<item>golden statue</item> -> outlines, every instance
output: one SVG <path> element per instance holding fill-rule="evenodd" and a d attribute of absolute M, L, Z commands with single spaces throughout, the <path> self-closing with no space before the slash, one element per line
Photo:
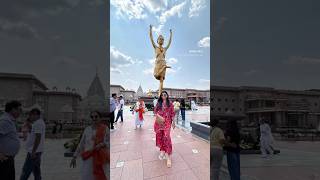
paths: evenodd
<path fill-rule="evenodd" d="M 154 72 L 154 77 L 158 80 L 160 81 L 159 94 L 159 98 L 163 88 L 163 82 L 165 78 L 166 70 L 166 68 L 171 68 L 171 67 L 166 65 L 165 57 L 167 49 L 168 49 L 171 43 L 172 37 L 172 31 L 170 28 L 170 36 L 168 44 L 166 47 L 163 47 L 164 39 L 162 35 L 159 35 L 157 41 L 158 45 L 157 47 L 153 39 L 152 30 L 152 25 L 150 25 L 150 37 L 152 45 L 155 51 L 156 56 Z"/>

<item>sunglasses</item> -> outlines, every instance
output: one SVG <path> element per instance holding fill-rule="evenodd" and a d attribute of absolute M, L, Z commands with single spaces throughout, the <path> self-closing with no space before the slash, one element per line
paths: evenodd
<path fill-rule="evenodd" d="M 98 118 L 98 117 L 96 114 L 95 116 L 90 116 L 92 120 L 94 118 Z"/>

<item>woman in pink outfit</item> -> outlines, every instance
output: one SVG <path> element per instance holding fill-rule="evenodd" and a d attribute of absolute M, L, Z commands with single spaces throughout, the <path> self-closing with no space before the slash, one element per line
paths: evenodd
<path fill-rule="evenodd" d="M 154 126 L 154 130 L 156 134 L 156 146 L 160 148 L 160 153 L 159 158 L 160 160 L 167 159 L 167 167 L 171 168 L 171 163 L 172 145 L 170 133 L 171 127 L 175 128 L 175 123 L 173 119 L 175 115 L 173 104 L 169 101 L 169 96 L 167 92 L 163 90 L 158 100 L 157 106 L 156 106 L 155 110 L 156 120 Z"/>

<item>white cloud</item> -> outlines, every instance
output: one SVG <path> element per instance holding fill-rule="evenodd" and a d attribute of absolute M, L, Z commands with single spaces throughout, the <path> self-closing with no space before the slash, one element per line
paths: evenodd
<path fill-rule="evenodd" d="M 122 74 L 123 72 L 118 68 L 110 67 L 110 72 L 113 73 Z"/>
<path fill-rule="evenodd" d="M 249 76 L 254 75 L 258 73 L 260 71 L 258 70 L 257 70 L 254 69 L 250 70 L 246 72 L 243 73 L 247 76 Z"/>
<path fill-rule="evenodd" d="M 110 48 L 110 66 L 116 68 L 128 67 L 135 64 L 139 64 L 143 62 L 142 61 L 136 60 L 129 56 L 121 52 L 114 47 L 112 45 Z"/>
<path fill-rule="evenodd" d="M 155 59 L 150 59 L 149 62 L 151 65 L 154 65 L 155 61 Z"/>
<path fill-rule="evenodd" d="M 124 85 L 126 86 L 123 88 L 128 89 L 132 89 L 136 90 L 137 89 L 139 85 L 138 81 L 131 79 L 127 79 L 123 82 L 123 86 Z"/>
<path fill-rule="evenodd" d="M 130 20 L 131 19 L 143 19 L 147 18 L 148 14 L 147 16 L 146 10 L 147 10 L 152 13 L 155 14 L 166 9 L 168 5 L 168 1 L 166 0 L 111 0 L 111 5 L 112 5 L 117 9 L 116 14 L 119 17 L 126 17 Z"/>
<path fill-rule="evenodd" d="M 154 70 L 154 68 L 152 67 L 144 70 L 143 69 L 143 73 L 146 74 L 153 74 Z"/>
<path fill-rule="evenodd" d="M 129 20 L 134 19 L 145 19 L 147 16 L 148 15 L 144 13 L 144 5 L 142 1 L 138 0 L 139 1 L 125 0 L 111 0 L 111 5 L 112 5 L 117 9 L 116 13 L 117 17 L 124 17 L 126 16 Z"/>
<path fill-rule="evenodd" d="M 194 54 L 198 54 L 204 52 L 201 50 L 194 50 L 192 49 L 188 51 L 189 53 Z"/>
<path fill-rule="evenodd" d="M 199 79 L 199 82 L 202 83 L 210 83 L 210 80 L 206 79 Z"/>
<path fill-rule="evenodd" d="M 199 16 L 199 12 L 206 7 L 205 0 L 191 0 L 191 7 L 189 9 L 189 15 L 190 19 L 192 17 Z"/>
<path fill-rule="evenodd" d="M 164 26 L 165 25 L 161 24 L 157 27 L 154 27 L 153 29 L 157 36 L 159 36 L 161 33 Z"/>
<path fill-rule="evenodd" d="M 168 1 L 166 0 L 141 0 L 141 1 L 148 10 L 152 13 L 156 13 L 163 10 L 167 8 L 168 4 Z"/>
<path fill-rule="evenodd" d="M 175 58 L 169 58 L 167 61 L 168 64 L 171 65 L 178 63 L 178 60 Z"/>
<path fill-rule="evenodd" d="M 181 17 L 182 16 L 182 12 L 183 8 L 186 4 L 186 2 L 183 2 L 174 6 L 170 9 L 166 11 L 163 12 L 159 18 L 159 22 L 162 24 L 165 24 L 168 18 L 172 17 L 173 16 L 178 15 L 178 17 Z"/>
<path fill-rule="evenodd" d="M 284 62 L 285 64 L 298 65 L 313 65 L 320 64 L 320 59 L 319 57 L 315 57 L 299 56 L 291 56 L 286 60 Z"/>
<path fill-rule="evenodd" d="M 206 47 L 204 48 L 209 47 L 210 47 L 210 37 L 205 37 L 203 38 L 198 42 L 198 46 L 201 47 Z"/>
<path fill-rule="evenodd" d="M 29 24 L 26 23 L 21 21 L 17 22 L 10 21 L 6 19 L 0 18 L 0 33 L 3 32 L 10 35 L 16 36 L 22 38 L 28 38 L 26 39 L 32 38 L 39 39 L 40 37 L 38 33 L 34 27 Z"/>

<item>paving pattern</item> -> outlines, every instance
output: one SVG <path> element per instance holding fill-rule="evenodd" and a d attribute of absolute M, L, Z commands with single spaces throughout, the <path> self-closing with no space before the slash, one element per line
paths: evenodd
<path fill-rule="evenodd" d="M 278 180 L 320 180 L 320 142 L 277 142 L 276 147 L 280 149 L 281 153 L 270 158 L 263 158 L 259 155 L 241 155 L 241 166 L 242 180 L 268 180 L 273 179 Z M 229 180 L 227 169 L 227 165 L 226 158 L 224 158 L 224 163 L 221 175 L 223 180 Z"/>
<path fill-rule="evenodd" d="M 194 136 L 187 129 L 177 128 L 172 131 L 173 148 L 172 163 L 172 168 L 167 168 L 165 161 L 158 160 L 159 150 L 155 145 L 155 134 L 153 130 L 153 112 L 148 112 L 145 116 L 145 123 L 141 129 L 134 130 L 134 116 L 129 111 L 125 111 L 124 118 L 125 118 L 124 123 L 117 123 L 116 130 L 111 132 L 110 136 L 111 142 L 111 162 L 110 164 L 111 180 L 142 180 L 146 179 L 151 180 L 186 180 L 210 180 L 210 147 L 209 142 L 205 141 Z"/>

